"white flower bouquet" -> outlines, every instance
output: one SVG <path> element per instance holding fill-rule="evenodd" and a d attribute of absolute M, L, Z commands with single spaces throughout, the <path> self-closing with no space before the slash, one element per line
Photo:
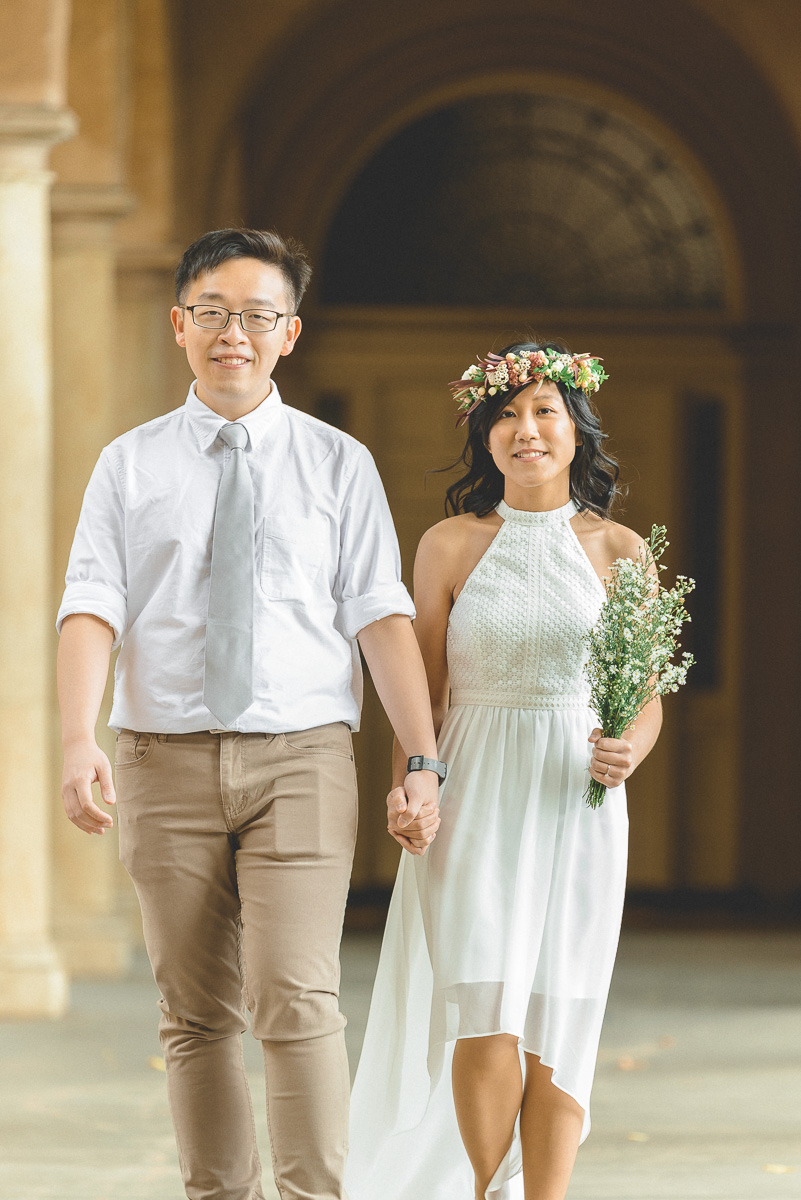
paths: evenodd
<path fill-rule="evenodd" d="M 619 739 L 632 727 L 645 706 L 657 696 L 676 691 L 686 680 L 687 671 L 695 659 L 685 651 L 679 664 L 671 661 L 678 649 L 681 626 L 691 618 L 683 603 L 695 585 L 693 580 L 679 575 L 672 590 L 662 587 L 658 574 L 667 568 L 659 561 L 668 545 L 665 527 L 654 525 L 649 538 L 637 559 L 620 558 L 613 563 L 610 577 L 604 580 L 607 594 L 598 621 L 586 638 L 590 652 L 585 671 L 591 688 L 591 706 L 597 713 L 604 737 Z M 585 796 L 588 806 L 595 808 L 603 803 L 606 786 L 591 778 Z"/>

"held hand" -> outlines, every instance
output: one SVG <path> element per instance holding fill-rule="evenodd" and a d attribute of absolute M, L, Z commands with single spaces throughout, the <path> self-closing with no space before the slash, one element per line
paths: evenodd
<path fill-rule="evenodd" d="M 601 729 L 596 727 L 589 736 L 589 742 L 594 743 L 589 771 L 591 777 L 606 787 L 616 787 L 632 773 L 634 768 L 633 749 L 632 744 L 624 739 L 605 738 Z"/>
<path fill-rule="evenodd" d="M 407 776 L 404 787 L 392 789 L 387 798 L 388 820 L 388 832 L 407 851 L 416 855 L 423 855 L 434 837 L 440 824 L 438 801 L 438 788 L 434 787 L 434 796 L 428 795 L 430 788 L 416 786 L 415 776 L 432 774 L 428 772 L 414 772 Z"/>
<path fill-rule="evenodd" d="M 418 816 L 424 807 L 439 810 L 439 779 L 435 772 L 428 770 L 408 772 L 403 783 L 407 804 L 406 812 L 402 816 L 399 822 L 402 828 L 411 824 Z"/>
<path fill-rule="evenodd" d="M 114 804 L 116 799 L 110 762 L 107 757 L 92 739 L 65 748 L 62 782 L 62 798 L 67 816 L 79 828 L 90 834 L 102 834 L 114 825 L 110 815 L 100 810 L 94 803 L 92 795 L 92 784 L 97 781 L 100 785 L 102 798 L 106 804 Z"/>

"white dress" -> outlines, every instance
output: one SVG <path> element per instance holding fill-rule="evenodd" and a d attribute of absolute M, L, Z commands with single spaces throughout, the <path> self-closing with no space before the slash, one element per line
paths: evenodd
<path fill-rule="evenodd" d="M 586 650 L 582 637 L 595 622 L 606 593 L 569 523 L 575 504 L 539 514 L 515 510 L 500 502 L 501 527 L 453 605 L 446 640 L 452 700 L 440 734 L 439 753 L 449 768 L 440 796 L 442 826 L 425 857 L 402 856 L 389 912 L 362 1054 L 353 1090 L 347 1187 L 350 1200 L 473 1200 L 473 1173 L 459 1135 L 451 1088 L 451 1061 L 456 1038 L 509 1033 L 553 1070 L 553 1082 L 576 1099 L 585 1111 L 582 1141 L 589 1131 L 589 1101 L 602 1022 L 619 935 L 626 871 L 628 824 L 624 785 L 607 791 L 603 806 L 593 811 L 583 799 L 591 753 L 588 737 L 596 722 L 583 672 Z M 518 1134 L 487 1191 L 490 1200 L 522 1200 L 523 1190 Z"/>

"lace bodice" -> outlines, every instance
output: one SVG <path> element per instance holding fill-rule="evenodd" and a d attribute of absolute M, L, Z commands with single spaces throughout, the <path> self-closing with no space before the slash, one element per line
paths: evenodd
<path fill-rule="evenodd" d="M 583 673 L 587 652 L 583 637 L 596 621 L 606 593 L 568 521 L 578 511 L 573 502 L 548 512 L 529 512 L 512 509 L 501 500 L 497 510 L 504 522 L 491 544 L 467 580 L 451 611 L 446 638 L 452 703 L 531 708 L 579 707 L 588 704 L 589 688 Z"/>

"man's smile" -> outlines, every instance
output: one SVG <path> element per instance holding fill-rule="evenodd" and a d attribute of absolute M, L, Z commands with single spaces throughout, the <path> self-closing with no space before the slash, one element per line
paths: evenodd
<path fill-rule="evenodd" d="M 212 357 L 212 361 L 227 368 L 241 367 L 252 360 L 243 356 L 224 355 L 216 355 Z"/>

